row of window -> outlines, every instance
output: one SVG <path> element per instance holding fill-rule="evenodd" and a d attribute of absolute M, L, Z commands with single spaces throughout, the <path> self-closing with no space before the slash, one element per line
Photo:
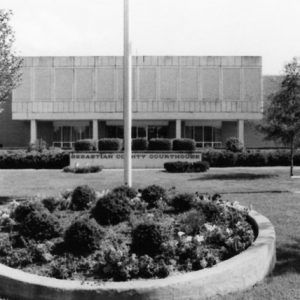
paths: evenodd
<path fill-rule="evenodd" d="M 53 138 L 53 146 L 64 148 L 72 148 L 75 141 L 82 139 L 88 139 L 92 137 L 92 130 L 91 126 L 57 126 L 54 131 Z M 209 126 L 185 126 L 183 132 L 183 137 L 193 139 L 197 142 L 197 147 L 215 147 L 213 148 L 221 147 L 221 128 Z M 147 126 L 132 126 L 132 138 L 145 138 L 149 140 L 153 138 L 168 138 L 168 126 Z M 124 138 L 124 131 L 123 126 L 106 126 L 106 137 L 113 138 Z"/>

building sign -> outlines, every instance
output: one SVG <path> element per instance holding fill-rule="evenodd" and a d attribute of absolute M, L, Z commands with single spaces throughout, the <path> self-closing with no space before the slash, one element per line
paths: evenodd
<path fill-rule="evenodd" d="M 172 152 L 168 153 L 160 152 L 132 152 L 132 164 L 133 168 L 157 168 L 162 169 L 165 162 L 178 161 L 182 161 L 193 162 L 202 160 L 202 156 L 201 152 L 195 152 L 191 153 L 183 152 Z M 75 167 L 73 166 L 101 165 L 105 168 L 123 168 L 123 161 L 124 155 L 123 153 L 97 152 L 71 152 L 70 155 L 70 166 Z"/>

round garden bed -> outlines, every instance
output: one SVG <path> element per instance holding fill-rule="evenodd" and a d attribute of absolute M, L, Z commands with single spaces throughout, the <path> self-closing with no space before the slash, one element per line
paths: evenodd
<path fill-rule="evenodd" d="M 253 211 L 248 212 L 245 208 L 221 199 L 220 195 L 206 196 L 195 194 L 176 194 L 173 190 L 167 192 L 158 186 L 149 186 L 139 193 L 124 187 L 120 187 L 110 192 L 97 193 L 87 186 L 83 186 L 68 192 L 58 199 L 48 198 L 41 201 L 26 201 L 20 204 L 13 203 L 1 214 L 0 261 L 5 264 L 0 264 L 0 295 L 15 299 L 154 299 L 204 299 L 210 296 L 232 292 L 248 288 L 263 279 L 273 268 L 275 261 L 275 233 L 272 224 L 263 216 Z"/>

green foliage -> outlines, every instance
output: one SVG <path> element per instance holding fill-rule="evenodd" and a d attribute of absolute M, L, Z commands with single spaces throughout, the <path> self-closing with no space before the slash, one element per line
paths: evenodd
<path fill-rule="evenodd" d="M 84 140 L 79 140 L 74 143 L 74 147 L 75 151 L 93 151 L 97 150 L 97 141 L 90 139 L 82 139 Z"/>
<path fill-rule="evenodd" d="M 20 223 L 24 221 L 28 214 L 35 211 L 41 211 L 39 212 L 45 211 L 45 209 L 41 202 L 37 201 L 25 201 L 16 207 L 14 211 L 12 212 L 12 216 L 14 220 Z"/>
<path fill-rule="evenodd" d="M 244 146 L 243 144 L 238 138 L 234 137 L 231 137 L 227 139 L 225 145 L 226 150 L 234 152 L 242 152 L 244 150 Z"/>
<path fill-rule="evenodd" d="M 185 138 L 186 139 L 174 139 L 173 142 L 173 150 L 176 151 L 195 151 L 196 149 L 196 143 L 193 139 L 189 139 Z"/>
<path fill-rule="evenodd" d="M 4 152 L 0 154 L 0 169 L 61 169 L 70 164 L 69 153 L 60 151 L 50 150 L 45 151 L 41 152 L 33 151 L 34 152 L 29 152 L 17 150 L 18 151 L 14 151 Z"/>
<path fill-rule="evenodd" d="M 164 168 L 165 168 L 167 172 L 174 173 L 194 172 L 206 172 L 209 168 L 209 163 L 205 161 L 191 162 L 178 161 L 176 162 L 168 162 L 164 163 Z"/>
<path fill-rule="evenodd" d="M 134 138 L 136 139 L 132 139 L 132 150 L 135 151 L 144 151 L 148 149 L 148 140 L 144 138 Z"/>
<path fill-rule="evenodd" d="M 59 236 L 61 232 L 61 229 L 57 218 L 45 211 L 34 211 L 29 213 L 21 223 L 20 230 L 19 228 L 21 234 L 29 238 L 39 241 L 50 239 L 54 238 Z"/>
<path fill-rule="evenodd" d="M 169 139 L 159 138 L 155 138 L 157 139 L 151 139 L 149 142 L 149 144 L 148 149 L 152 151 L 170 151 L 172 148 L 172 141 Z"/>
<path fill-rule="evenodd" d="M 267 107 L 264 112 L 264 116 L 262 124 L 258 127 L 265 135 L 266 139 L 278 141 L 290 146 L 290 175 L 293 176 L 293 160 L 295 145 L 298 142 L 300 134 L 300 67 L 296 58 L 294 58 L 291 62 L 285 65 L 284 78 L 281 85 L 281 89 L 276 93 L 269 96 L 269 102 Z"/>
<path fill-rule="evenodd" d="M 94 189 L 87 185 L 83 185 L 75 188 L 72 194 L 71 203 L 71 208 L 74 210 L 83 210 L 88 209 L 91 205 L 91 204 L 95 202 L 96 198 L 96 194 Z"/>
<path fill-rule="evenodd" d="M 179 222 L 179 227 L 180 231 L 181 231 L 188 235 L 195 235 L 199 233 L 202 227 L 206 221 L 205 213 L 201 210 L 200 210 L 193 209 L 181 215 L 178 224 Z"/>
<path fill-rule="evenodd" d="M 21 79 L 21 72 L 22 60 L 19 56 L 15 56 L 13 49 L 13 44 L 15 40 L 13 31 L 10 23 L 10 19 L 13 13 L 9 10 L 0 9 L 0 62 L 1 60 L 0 69 L 0 103 L 8 100 L 10 96 L 13 89 L 17 87 Z"/>
<path fill-rule="evenodd" d="M 177 213 L 184 212 L 190 210 L 193 206 L 195 202 L 195 194 L 189 193 L 181 193 L 183 194 L 179 194 L 174 197 L 171 202 L 172 207 L 174 208 Z"/>
<path fill-rule="evenodd" d="M 80 219 L 76 220 L 67 228 L 65 232 L 64 239 L 66 249 L 76 255 L 85 255 L 91 253 L 99 247 L 100 241 L 103 235 L 103 232 L 95 221 L 96 220 L 85 218 Z"/>
<path fill-rule="evenodd" d="M 160 200 L 165 200 L 166 198 L 166 191 L 163 187 L 156 185 L 151 185 L 142 190 L 142 194 L 141 196 L 144 201 L 148 203 L 148 207 L 150 208 L 157 207 Z"/>
<path fill-rule="evenodd" d="M 121 194 L 109 193 L 98 200 L 95 206 L 92 210 L 92 215 L 100 225 L 113 225 L 128 220 L 131 212 L 131 208 L 129 203 L 127 197 Z"/>
<path fill-rule="evenodd" d="M 103 167 L 101 166 L 86 166 L 72 167 L 68 166 L 64 168 L 63 167 L 63 171 L 67 173 L 82 174 L 93 173 L 97 173 L 101 171 L 102 171 Z"/>
<path fill-rule="evenodd" d="M 42 203 L 46 209 L 48 209 L 50 213 L 54 212 L 54 211 L 57 207 L 59 205 L 59 201 L 54 197 L 47 197 L 42 200 Z"/>
<path fill-rule="evenodd" d="M 123 186 L 119 186 L 113 189 L 112 192 L 113 193 L 122 197 L 124 196 L 130 198 L 128 199 L 132 199 L 136 197 L 138 193 L 136 189 L 133 188 L 128 186 L 122 185 Z"/>
<path fill-rule="evenodd" d="M 42 152 L 48 149 L 48 147 L 46 141 L 41 138 L 39 139 L 37 139 L 34 143 L 30 143 L 28 148 L 28 152 L 35 151 Z"/>
<path fill-rule="evenodd" d="M 148 254 L 146 255 L 154 256 L 160 253 L 162 244 L 166 238 L 163 231 L 162 227 L 158 224 L 154 223 L 141 223 L 135 227 L 132 231 L 132 241 L 131 248 L 132 252 L 137 253 L 135 254 L 141 255 Z"/>
<path fill-rule="evenodd" d="M 122 139 L 114 138 L 103 138 L 98 141 L 98 147 L 99 151 L 119 151 L 122 149 L 123 143 Z"/>

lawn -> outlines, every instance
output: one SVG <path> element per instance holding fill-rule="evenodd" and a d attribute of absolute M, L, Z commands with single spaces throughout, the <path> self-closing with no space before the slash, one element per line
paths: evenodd
<path fill-rule="evenodd" d="M 222 193 L 226 199 L 239 202 L 247 206 L 251 206 L 269 218 L 275 227 L 277 238 L 277 263 L 274 271 L 266 280 L 248 291 L 215 298 L 228 300 L 247 299 L 259 300 L 272 299 L 300 299 L 300 196 L 297 192 L 300 188 L 300 179 L 290 179 L 287 167 L 265 167 L 261 168 L 213 168 L 206 173 L 169 174 L 160 170 L 134 170 L 133 175 L 134 186 L 138 188 L 154 183 L 162 185 L 168 188 L 176 187 L 177 191 L 198 191 L 202 193 Z M 99 190 L 113 187 L 122 184 L 123 172 L 119 170 L 105 170 L 97 174 L 76 174 L 64 173 L 58 170 L 0 170 L 0 199 L 13 196 L 18 198 L 26 196 L 45 195 L 55 195 L 65 189 L 74 187 L 80 184 L 88 184 Z M 296 173 L 300 171 L 300 168 L 296 168 Z"/>

